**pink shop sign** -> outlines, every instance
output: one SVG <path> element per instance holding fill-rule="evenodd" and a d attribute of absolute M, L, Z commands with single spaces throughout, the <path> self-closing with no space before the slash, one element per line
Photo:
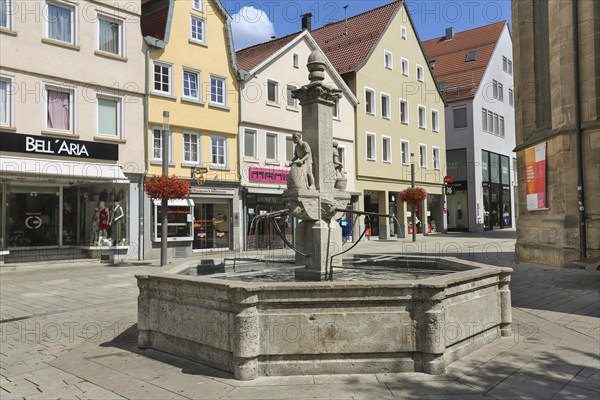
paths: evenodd
<path fill-rule="evenodd" d="M 249 181 L 255 182 L 270 183 L 274 183 L 287 184 L 289 172 L 288 170 L 269 168 L 249 167 Z"/>

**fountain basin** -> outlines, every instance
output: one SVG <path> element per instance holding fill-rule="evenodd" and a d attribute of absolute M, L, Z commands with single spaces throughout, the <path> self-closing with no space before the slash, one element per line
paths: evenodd
<path fill-rule="evenodd" d="M 179 268 L 160 274 L 138 275 L 138 345 L 142 348 L 152 348 L 185 357 L 232 373 L 236 379 L 249 380 L 264 376 L 406 372 L 444 373 L 447 365 L 469 353 L 490 343 L 500 336 L 511 335 L 510 268 L 494 267 L 452 258 L 436 258 L 436 265 L 454 271 L 446 275 L 435 275 L 422 279 L 316 282 L 245 282 L 206 277 L 179 275 L 187 268 Z"/>

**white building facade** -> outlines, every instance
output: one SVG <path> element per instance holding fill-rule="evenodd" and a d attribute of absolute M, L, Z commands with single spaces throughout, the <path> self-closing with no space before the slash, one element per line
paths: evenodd
<path fill-rule="evenodd" d="M 452 180 L 447 191 L 447 221 L 449 230 L 478 232 L 491 229 L 510 228 L 515 226 L 516 171 L 514 103 L 512 43 L 510 32 L 506 21 L 488 26 L 455 34 L 449 29 L 447 38 L 432 39 L 424 44 L 430 63 L 433 67 L 440 89 L 446 94 L 446 132 L 447 154 L 446 176 Z M 457 46 L 454 54 L 466 63 L 460 72 L 454 73 L 443 65 L 446 60 L 443 54 L 444 46 Z M 476 67 L 469 71 L 469 57 L 474 57 L 473 62 L 488 60 L 479 73 Z M 498 39 L 486 48 L 480 41 L 489 40 L 490 36 Z"/>
<path fill-rule="evenodd" d="M 260 45 L 237 52 L 238 65 L 248 72 L 246 79 L 240 84 L 241 113 L 239 135 L 242 217 L 242 241 L 245 249 L 279 248 L 284 244 L 275 228 L 259 216 L 284 209 L 283 192 L 287 187 L 288 164 L 294 156 L 293 134 L 302 132 L 302 111 L 298 100 L 292 98 L 291 91 L 309 83 L 306 64 L 310 53 L 319 47 L 306 29 L 301 33 L 278 39 L 272 48 L 267 49 Z M 328 63 L 325 82 L 342 90 L 342 97 L 334 110 L 333 135 L 338 147 L 343 168 L 348 180 L 348 191 L 352 193 L 354 202 L 358 202 L 358 195 L 355 191 L 355 150 L 354 143 L 356 99 L 334 68 Z M 293 241 L 293 221 L 290 217 L 277 219 L 279 228 L 289 241 Z M 347 238 L 352 239 L 351 217 L 344 217 L 340 222 Z"/>
<path fill-rule="evenodd" d="M 139 20 L 141 7 L 140 0 L 121 4 L 110 1 L 58 0 L 2 0 L 0 4 L 4 9 L 0 21 L 0 193 L 3 205 L 0 220 L 0 247 L 6 254 L 6 261 L 36 261 L 51 258 L 79 258 L 97 255 L 108 248 L 124 256 L 138 258 L 139 238 L 139 195 L 144 168 L 143 139 L 144 58 Z"/>

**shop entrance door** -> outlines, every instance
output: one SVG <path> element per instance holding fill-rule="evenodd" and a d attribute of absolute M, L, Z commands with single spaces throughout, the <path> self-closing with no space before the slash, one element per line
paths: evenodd
<path fill-rule="evenodd" d="M 9 247 L 59 246 L 59 209 L 60 191 L 58 187 L 23 186 L 13 185 L 7 197 L 8 243 Z"/>
<path fill-rule="evenodd" d="M 210 203 L 204 203 L 202 200 L 194 199 L 195 206 L 194 209 L 194 233 L 193 250 L 199 250 L 220 248 L 227 249 L 231 247 L 231 202 L 228 200 L 210 200 Z"/>

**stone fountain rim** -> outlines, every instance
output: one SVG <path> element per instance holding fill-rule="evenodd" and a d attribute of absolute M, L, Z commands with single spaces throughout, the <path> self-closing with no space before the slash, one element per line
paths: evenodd
<path fill-rule="evenodd" d="M 416 280 L 405 279 L 399 280 L 368 280 L 321 282 L 246 282 L 213 278 L 209 276 L 192 276 L 180 275 L 184 270 L 197 265 L 197 261 L 184 263 L 170 268 L 159 273 L 136 274 L 136 279 L 155 278 L 173 279 L 185 282 L 198 282 L 222 286 L 226 286 L 231 289 L 240 289 L 251 291 L 306 290 L 336 289 L 393 288 L 417 288 L 442 289 L 477 278 L 481 278 L 504 275 L 503 279 L 509 281 L 513 269 L 508 267 L 494 266 L 452 257 L 419 257 L 423 259 L 431 259 L 440 260 L 451 263 L 458 263 L 471 268 L 445 275 L 438 275 Z"/>

